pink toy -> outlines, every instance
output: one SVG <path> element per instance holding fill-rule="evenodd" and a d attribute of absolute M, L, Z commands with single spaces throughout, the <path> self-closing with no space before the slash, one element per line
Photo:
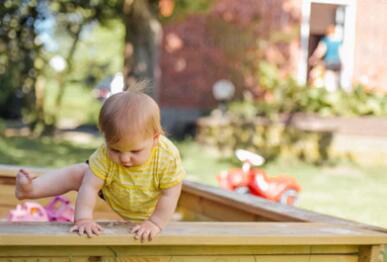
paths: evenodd
<path fill-rule="evenodd" d="M 40 204 L 33 202 L 25 202 L 20 205 L 17 205 L 16 209 L 10 211 L 8 217 L 8 221 L 13 222 L 20 222 L 24 221 L 37 222 L 45 222 L 49 221 L 47 214 L 45 210 Z"/>
<path fill-rule="evenodd" d="M 68 199 L 61 196 L 56 196 L 45 208 L 50 222 L 54 221 L 57 222 L 73 222 L 74 220 L 74 209 L 71 205 L 69 200 Z"/>
<path fill-rule="evenodd" d="M 71 205 L 69 200 L 65 198 L 60 196 L 56 196 L 45 208 L 39 204 L 35 202 L 23 202 L 20 206 L 20 204 L 14 209 L 10 211 L 8 217 L 8 221 L 13 222 L 27 222 L 25 221 L 32 222 L 36 221 L 45 222 L 73 222 L 74 218 L 74 209 Z"/>

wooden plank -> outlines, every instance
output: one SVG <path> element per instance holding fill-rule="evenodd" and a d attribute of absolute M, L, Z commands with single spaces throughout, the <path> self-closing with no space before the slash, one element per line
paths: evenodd
<path fill-rule="evenodd" d="M 200 204 L 200 197 L 192 194 L 187 193 L 189 194 L 181 194 L 180 199 L 179 197 L 177 208 L 176 210 L 182 214 L 183 220 L 188 221 L 215 221 L 211 218 L 207 217 L 203 215 Z"/>
<path fill-rule="evenodd" d="M 95 256 L 107 256 L 107 257 L 116 255 L 114 251 L 110 248 L 106 246 L 61 246 L 57 246 L 56 247 L 54 243 L 52 246 L 0 246 L 0 257 L 10 257 L 16 255 L 22 257 L 53 257 L 58 256 L 79 257 L 83 257 L 92 255 Z"/>
<path fill-rule="evenodd" d="M 358 253 L 358 246 L 340 245 L 335 246 L 331 245 L 324 246 L 318 245 L 314 246 L 308 245 L 296 245 L 288 246 L 284 245 L 274 246 L 261 245 L 261 246 L 250 245 L 240 246 L 242 245 L 228 246 L 222 245 L 216 246 L 214 245 L 202 246 L 198 244 L 189 246 L 168 246 L 164 245 L 154 246 L 126 246 L 122 245 L 118 246 L 62 246 L 58 247 L 52 246 L 48 247 L 44 246 L 0 246 L 0 255 L 3 257 L 9 257 L 13 255 L 28 257 L 68 255 L 75 256 L 86 256 L 90 255 L 102 257 L 107 257 L 118 256 L 122 257 L 129 256 L 151 256 L 174 255 L 231 255 L 235 254 L 242 255 L 275 255 L 279 254 L 284 255 L 335 254 L 350 254 L 354 255 Z"/>
<path fill-rule="evenodd" d="M 86 257 L 70 257 L 66 256 L 60 257 L 44 257 L 46 256 L 38 257 L 8 257 L 10 258 L 2 257 L 0 255 L 0 262 L 37 262 L 41 261 L 46 262 L 74 262 L 72 261 L 79 262 L 84 262 L 93 261 L 92 258 Z"/>
<path fill-rule="evenodd" d="M 186 256 L 172 256 L 170 260 L 172 262 L 250 262 L 255 261 L 255 260 L 254 256 L 237 255 L 229 256 L 220 255 L 208 256 L 192 255 L 188 255 Z"/>
<path fill-rule="evenodd" d="M 200 215 L 210 219 L 213 221 L 255 221 L 255 215 L 248 212 L 242 210 L 238 210 L 231 207 L 225 206 L 219 206 L 218 202 L 199 197 L 188 193 L 182 195 L 179 201 L 179 205 L 184 207 L 187 210 L 194 214 Z"/>
<path fill-rule="evenodd" d="M 353 245 L 337 246 L 339 245 L 327 245 L 325 246 L 311 246 L 310 254 L 357 254 L 359 249 L 359 246 Z"/>
<path fill-rule="evenodd" d="M 128 247 L 118 246 L 114 247 L 115 253 L 120 256 L 125 255 L 177 255 L 181 256 L 188 255 L 207 255 L 211 256 L 216 255 L 249 255 L 258 254 L 262 255 L 269 254 L 310 254 L 310 246 L 274 246 L 236 245 L 206 245 L 196 244 L 198 245 L 182 246 L 145 246 L 140 247 L 136 246 Z"/>
<path fill-rule="evenodd" d="M 347 226 L 318 223 L 280 223 L 240 222 L 236 223 L 216 222 L 173 222 L 152 242 L 146 245 L 270 245 L 330 245 L 334 244 L 347 245 L 372 245 L 387 243 L 387 234 L 363 229 L 353 228 Z M 139 241 L 133 240 L 131 235 L 127 234 L 130 224 L 119 222 L 101 222 L 105 230 L 103 235 L 90 239 L 67 232 L 72 224 L 60 223 L 14 223 L 0 222 L 0 246 L 47 245 L 100 245 L 119 245 L 126 244 L 141 245 Z"/>
<path fill-rule="evenodd" d="M 167 255 L 147 255 L 115 256 L 85 256 L 81 257 L 77 256 L 59 256 L 53 257 L 47 256 L 23 257 L 19 256 L 15 257 L 0 257 L 1 262 L 5 261 L 9 262 L 32 261 L 58 262 L 75 261 L 135 261 L 137 262 L 150 261 L 154 262 L 161 261 L 165 262 L 170 261 L 189 262 L 193 261 L 198 262 L 219 261 L 228 262 L 226 261 L 241 262 L 250 262 L 254 261 L 271 262 L 288 262 L 327 261 L 333 261 L 352 262 L 357 261 L 357 255 L 281 255 L 283 254 L 275 255 L 224 255 L 200 255 L 190 254 L 188 255 L 173 256 Z"/>
<path fill-rule="evenodd" d="M 260 209 L 264 207 L 269 207 L 276 206 L 276 203 L 256 197 L 249 195 L 243 195 L 236 193 L 209 186 L 207 186 L 194 182 L 184 181 L 182 194 L 183 196 L 187 193 L 191 195 L 197 196 L 205 200 L 209 200 L 213 202 L 216 202 L 218 206 L 228 207 L 231 210 L 241 210 L 256 216 L 262 217 L 269 221 L 274 221 L 301 222 L 302 220 L 287 215 L 282 211 L 271 211 L 274 209 L 270 208 L 268 213 L 267 209 Z M 228 220 L 226 215 L 223 220 Z"/>
<path fill-rule="evenodd" d="M 171 260 L 171 256 L 130 256 L 124 257 L 118 256 L 120 257 L 107 257 L 95 258 L 97 259 L 92 261 L 112 262 L 170 262 Z"/>
<path fill-rule="evenodd" d="M 245 256 L 241 255 L 231 256 L 224 256 L 220 255 L 212 256 L 188 255 L 184 256 L 165 256 L 143 257 L 103 257 L 101 261 L 131 261 L 142 262 L 146 261 L 161 262 L 255 262 L 295 262 L 310 261 L 310 257 L 307 255 L 296 255 L 286 256 L 282 255 L 260 256 Z M 341 260 L 333 260 L 334 261 L 347 261 L 343 259 Z M 330 257 L 331 261 L 333 259 L 337 259 L 335 257 Z M 353 260 L 347 260 L 350 261 L 355 261 Z M 345 258 L 348 259 L 349 257 Z M 340 257 L 337 258 L 340 259 Z"/>
<path fill-rule="evenodd" d="M 264 199 L 250 195 L 242 195 L 234 192 L 226 191 L 222 189 L 189 181 L 184 181 L 182 194 L 188 193 L 194 195 L 217 202 L 219 206 L 226 206 L 231 207 L 236 210 L 243 210 L 261 217 L 265 218 L 269 221 L 290 222 L 317 222 L 337 224 L 368 229 L 387 233 L 387 229 L 375 226 L 360 223 L 314 212 L 298 208 L 297 207 L 284 205 Z"/>
<path fill-rule="evenodd" d="M 310 261 L 310 255 L 256 255 L 254 261 L 259 262 L 306 262 Z"/>
<path fill-rule="evenodd" d="M 187 255 L 185 256 L 170 256 L 172 257 L 165 256 L 143 257 L 106 257 L 102 258 L 102 261 L 136 261 L 140 262 L 144 261 L 185 262 L 252 262 L 305 262 L 312 261 L 314 262 L 319 261 L 323 262 L 326 261 L 330 262 L 334 261 L 339 262 L 357 262 L 357 257 L 353 255 L 339 255 L 319 256 L 297 255 L 277 255 L 247 256 L 240 255 L 230 256 L 225 256 L 221 255 L 211 256 Z"/>
<path fill-rule="evenodd" d="M 316 262 L 357 262 L 358 260 L 358 256 L 356 255 L 311 255 L 309 261 Z"/>
<path fill-rule="evenodd" d="M 365 261 L 369 262 L 370 261 L 375 262 L 379 262 L 383 261 L 383 253 L 384 246 L 382 245 L 373 245 L 371 246 L 361 246 L 359 249 L 359 261 Z"/>
<path fill-rule="evenodd" d="M 358 259 L 356 255 L 256 255 L 254 261 L 259 262 L 356 262 Z"/>

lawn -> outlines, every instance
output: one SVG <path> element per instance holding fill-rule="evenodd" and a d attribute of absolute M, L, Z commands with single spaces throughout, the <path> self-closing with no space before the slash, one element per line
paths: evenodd
<path fill-rule="evenodd" d="M 67 86 L 63 98 L 62 105 L 59 111 L 58 116 L 60 121 L 59 124 L 61 126 L 65 125 L 90 124 L 96 124 L 99 110 L 101 103 L 94 98 L 93 98 L 91 89 L 75 84 Z M 55 83 L 49 82 L 49 85 L 45 92 L 46 92 L 45 99 L 46 112 L 52 114 L 58 110 L 55 106 L 56 102 L 55 100 L 58 92 L 58 88 Z"/>
<path fill-rule="evenodd" d="M 265 170 L 272 176 L 285 174 L 295 177 L 301 185 L 302 189 L 297 206 L 307 209 L 323 213 L 370 224 L 387 227 L 387 193 L 386 189 L 387 181 L 387 177 L 385 173 L 387 166 L 378 166 L 366 167 L 348 163 L 344 163 L 334 166 L 319 167 L 299 162 L 292 162 L 278 161 L 270 163 L 265 166 Z M 182 153 L 185 167 L 188 173 L 188 179 L 212 185 L 216 185 L 215 176 L 220 171 L 239 164 L 234 160 L 232 160 L 216 157 L 216 153 L 211 152 L 191 141 L 179 143 L 179 147 Z"/>

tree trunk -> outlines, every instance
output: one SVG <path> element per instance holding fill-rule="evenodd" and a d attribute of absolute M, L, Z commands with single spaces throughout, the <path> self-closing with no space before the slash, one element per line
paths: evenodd
<path fill-rule="evenodd" d="M 146 0 L 124 0 L 124 21 L 126 29 L 124 57 L 124 74 L 125 86 L 128 87 L 132 82 L 145 80 L 150 82 L 151 90 L 145 91 L 157 100 L 158 96 L 158 92 L 157 91 L 160 72 L 159 67 L 159 50 L 162 33 L 161 23 L 158 21 L 154 11 L 158 1 Z"/>
<path fill-rule="evenodd" d="M 72 43 L 68 53 L 65 59 L 67 65 L 64 71 L 59 73 L 58 74 L 58 82 L 59 90 L 57 96 L 55 100 L 56 101 L 55 106 L 56 109 L 54 113 L 52 127 L 47 126 L 47 133 L 52 133 L 57 126 L 60 112 L 62 105 L 64 94 L 65 94 L 67 78 L 68 74 L 72 71 L 74 55 L 80 40 L 80 34 L 82 30 L 84 25 L 88 23 L 86 22 L 82 22 L 84 23 L 79 24 L 76 32 L 73 33 L 72 38 Z"/>

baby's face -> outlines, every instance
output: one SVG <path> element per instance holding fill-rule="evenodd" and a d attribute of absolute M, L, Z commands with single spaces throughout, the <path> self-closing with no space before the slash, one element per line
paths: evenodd
<path fill-rule="evenodd" d="M 155 136 L 144 139 L 138 140 L 133 140 L 133 137 L 128 138 L 120 140 L 117 144 L 108 144 L 108 150 L 109 156 L 112 161 L 125 167 L 129 167 L 138 166 L 144 164 L 149 158 L 151 154 L 153 147 L 157 144 L 159 136 L 155 134 Z"/>

